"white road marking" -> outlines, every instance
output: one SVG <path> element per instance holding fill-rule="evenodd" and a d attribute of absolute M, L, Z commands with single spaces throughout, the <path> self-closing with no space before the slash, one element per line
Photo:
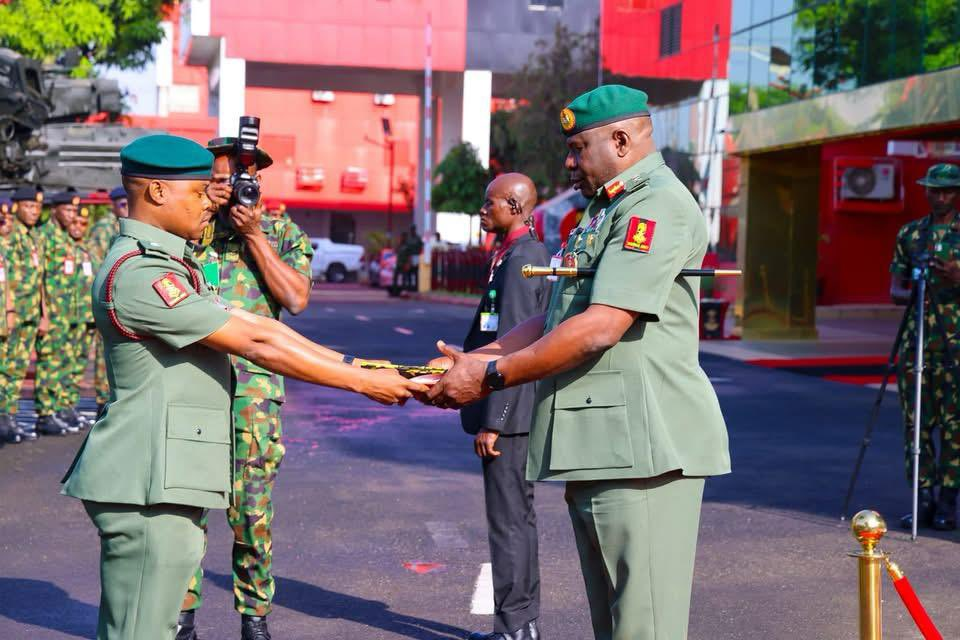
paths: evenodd
<path fill-rule="evenodd" d="M 476 582 L 471 604 L 471 614 L 476 615 L 492 615 L 495 613 L 494 604 L 494 598 L 492 578 L 492 567 L 491 563 L 483 563 L 480 567 L 480 572 Z"/>
<path fill-rule="evenodd" d="M 425 310 L 421 308 L 415 308 L 417 309 L 413 309 L 412 312 L 414 314 L 424 314 L 425 312 Z"/>
<path fill-rule="evenodd" d="M 427 529 L 437 547 L 441 550 L 462 550 L 468 548 L 467 542 L 461 535 L 458 527 L 452 522 L 430 521 L 425 523 Z"/>
<path fill-rule="evenodd" d="M 325 306 L 324 311 L 333 313 L 334 312 L 337 310 L 333 307 L 326 307 Z"/>
<path fill-rule="evenodd" d="M 733 378 L 725 377 L 709 377 L 710 382 L 713 383 L 724 383 L 731 382 Z"/>
<path fill-rule="evenodd" d="M 371 321 L 369 317 L 365 315 L 355 315 L 354 318 L 358 321 L 367 322 Z"/>
<path fill-rule="evenodd" d="M 414 331 L 403 327 L 394 327 L 394 331 L 403 335 L 413 335 Z"/>
<path fill-rule="evenodd" d="M 898 389 L 895 383 L 891 384 L 889 382 L 885 392 L 889 393 L 897 393 Z M 879 390 L 882 383 L 870 383 L 864 386 L 872 389 Z"/>

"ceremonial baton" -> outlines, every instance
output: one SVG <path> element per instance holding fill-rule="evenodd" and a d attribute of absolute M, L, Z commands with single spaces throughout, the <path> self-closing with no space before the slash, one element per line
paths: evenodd
<path fill-rule="evenodd" d="M 528 264 L 522 267 L 522 275 L 527 278 L 550 276 L 578 278 L 593 278 L 597 269 L 589 268 L 567 267 L 545 267 Z M 742 271 L 738 269 L 681 269 L 679 276 L 698 277 L 709 277 L 742 276 Z"/>

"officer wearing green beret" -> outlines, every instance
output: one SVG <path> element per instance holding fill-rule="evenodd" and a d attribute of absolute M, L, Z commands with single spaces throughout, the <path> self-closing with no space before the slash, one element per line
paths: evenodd
<path fill-rule="evenodd" d="M 201 275 L 201 268 L 187 248 L 187 241 L 198 239 L 214 213 L 206 192 L 211 173 L 212 154 L 198 144 L 177 136 L 157 135 L 137 139 L 121 150 L 121 171 L 131 210 L 96 277 L 92 292 L 96 325 L 103 336 L 111 389 L 110 401 L 85 440 L 64 479 L 63 493 L 81 499 L 101 538 L 101 587 L 98 640 L 170 640 L 175 636 L 180 603 L 203 552 L 203 533 L 199 524 L 205 509 L 228 507 L 231 489 L 230 354 L 242 354 L 262 368 L 314 383 L 355 391 L 386 404 L 395 404 L 427 389 L 387 370 L 371 371 L 343 363 L 343 355 L 315 344 L 280 323 L 220 304 Z"/>
<path fill-rule="evenodd" d="M 582 220 L 566 241 L 563 264 L 596 270 L 594 279 L 561 278 L 555 285 L 547 314 L 523 324 L 493 344 L 465 355 L 439 344 L 453 367 L 427 395 L 438 406 L 459 406 L 502 388 L 537 380 L 537 403 L 529 441 L 528 479 L 564 481 L 596 638 L 610 640 L 678 640 L 686 636 L 700 510 L 705 477 L 730 472 L 726 427 L 713 388 L 698 362 L 698 278 L 679 276 L 683 268 L 700 268 L 707 246 L 707 230 L 698 204 L 656 152 L 645 92 L 608 84 L 577 97 L 559 116 L 569 150 L 565 163 L 575 187 L 591 199 Z"/>
<path fill-rule="evenodd" d="M 10 241 L 9 273 L 8 278 L 13 299 L 13 313 L 8 315 L 8 321 L 11 325 L 3 360 L 4 374 L 1 398 L 3 405 L 0 418 L 22 440 L 35 440 L 38 436 L 35 425 L 21 426 L 16 420 L 22 387 L 39 330 L 48 326 L 43 314 L 42 287 L 43 271 L 41 246 L 38 225 L 42 211 L 43 191 L 32 185 L 23 185 L 14 191 L 11 197 L 15 219 Z M 59 435 L 64 429 L 55 426 L 48 434 Z"/>
<path fill-rule="evenodd" d="M 927 279 L 927 295 L 921 409 L 918 526 L 946 530 L 956 529 L 957 494 L 960 489 L 960 394 L 957 365 L 949 356 L 960 353 L 956 337 L 960 328 L 960 214 L 957 209 L 960 192 L 960 166 L 945 163 L 933 165 L 917 183 L 925 187 L 930 213 L 903 226 L 898 233 L 891 268 L 891 294 L 896 303 L 905 304 L 910 300 L 911 274 L 918 261 L 930 260 L 930 273 Z M 913 415 L 917 326 L 915 314 L 908 311 L 898 359 L 898 385 L 905 430 L 905 451 L 908 482 L 912 483 Z M 903 528 L 912 529 L 912 512 L 901 519 Z M 934 433 L 939 430 L 939 446 L 935 447 Z"/>

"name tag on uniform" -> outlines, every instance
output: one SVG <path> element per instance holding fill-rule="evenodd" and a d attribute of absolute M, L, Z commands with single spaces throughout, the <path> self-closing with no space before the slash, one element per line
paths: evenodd
<path fill-rule="evenodd" d="M 37 251 L 32 249 L 31 254 L 31 259 L 34 267 L 37 268 L 40 266 L 39 255 Z"/>
<path fill-rule="evenodd" d="M 497 332 L 499 328 L 499 313 L 481 312 L 480 317 L 480 330 L 483 332 Z"/>
<path fill-rule="evenodd" d="M 89 277 L 93 276 L 92 262 L 87 261 L 82 262 L 82 271 L 85 277 Z"/>
<path fill-rule="evenodd" d="M 6 281 L 6 272 L 4 267 L 0 266 L 0 283 L 5 283 Z"/>
<path fill-rule="evenodd" d="M 63 267 L 63 273 L 66 275 L 72 275 L 75 270 L 75 264 L 73 259 L 69 258 L 64 260 Z"/>

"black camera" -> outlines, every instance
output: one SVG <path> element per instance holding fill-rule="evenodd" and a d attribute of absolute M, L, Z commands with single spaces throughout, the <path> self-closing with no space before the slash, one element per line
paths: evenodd
<path fill-rule="evenodd" d="M 238 204 L 248 207 L 253 207 L 259 202 L 261 195 L 259 184 L 254 176 L 249 173 L 249 168 L 256 165 L 256 153 L 259 136 L 260 118 L 253 116 L 241 116 L 239 123 L 239 134 L 237 139 L 235 152 L 237 168 L 230 179 L 233 200 Z"/>

